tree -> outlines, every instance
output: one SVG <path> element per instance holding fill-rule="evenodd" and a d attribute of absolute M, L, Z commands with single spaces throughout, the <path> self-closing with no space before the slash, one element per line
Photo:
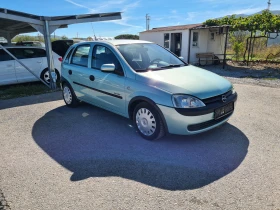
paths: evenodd
<path fill-rule="evenodd" d="M 68 38 L 68 37 L 64 35 L 60 38 L 63 40 L 67 40 Z"/>
<path fill-rule="evenodd" d="M 280 15 L 276 15 L 272 14 L 269 10 L 265 10 L 260 14 L 256 14 L 251 16 L 245 17 L 238 17 L 238 19 L 235 15 L 229 16 L 231 17 L 226 17 L 219 19 L 210 19 L 205 21 L 204 24 L 210 26 L 212 26 L 231 25 L 230 30 L 233 31 L 247 31 L 255 33 L 258 31 L 263 32 L 261 33 L 266 34 L 268 32 L 280 32 Z"/>
<path fill-rule="evenodd" d="M 123 34 L 116 36 L 115 39 L 128 39 L 139 40 L 139 36 L 138 35 L 126 34 Z"/>

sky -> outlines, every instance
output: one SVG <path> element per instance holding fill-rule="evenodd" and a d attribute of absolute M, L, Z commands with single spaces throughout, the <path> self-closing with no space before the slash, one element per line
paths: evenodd
<path fill-rule="evenodd" d="M 226 15 L 239 14 L 252 14 L 267 8 L 267 0 L 179 0 L 137 0 L 133 1 L 127 0 L 110 0 L 106 1 L 102 0 L 1 0 L 0 7 L 43 16 L 52 16 L 69 15 L 93 13 L 122 12 L 122 19 L 112 21 L 87 23 L 70 25 L 67 29 L 59 29 L 54 33 L 59 36 L 65 35 L 69 38 L 83 37 L 84 38 L 95 35 L 105 37 L 113 37 L 122 34 L 139 34 L 139 32 L 146 30 L 146 14 L 150 15 L 150 28 L 167 26 L 171 26 L 197 23 L 201 23 L 206 20 L 212 18 L 222 17 Z M 271 10 L 280 10 L 280 0 L 271 0 Z"/>

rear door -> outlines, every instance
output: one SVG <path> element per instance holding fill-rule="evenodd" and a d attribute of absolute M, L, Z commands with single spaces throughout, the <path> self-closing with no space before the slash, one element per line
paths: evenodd
<path fill-rule="evenodd" d="M 15 72 L 15 62 L 13 58 L 3 50 L 1 48 L 0 50 L 0 85 L 4 85 L 17 83 L 17 80 Z"/>
<path fill-rule="evenodd" d="M 41 67 L 42 67 L 43 58 L 46 59 L 46 53 L 44 49 L 36 48 L 13 48 L 13 54 L 34 73 L 38 76 L 40 77 L 41 71 L 42 71 Z M 15 61 L 15 69 L 18 82 L 29 82 L 38 80 L 35 76 L 26 69 L 19 63 Z"/>
<path fill-rule="evenodd" d="M 89 44 L 83 44 L 85 45 L 80 45 L 75 48 L 72 53 L 72 50 L 69 52 L 63 64 L 62 63 L 63 66 L 62 71 L 63 69 L 62 75 L 70 81 L 73 88 L 77 97 L 81 100 L 86 101 L 88 101 L 88 93 L 85 82 L 81 79 L 82 75 L 89 70 L 88 65 L 89 64 L 90 46 Z M 71 52 L 72 56 L 70 58 Z"/>

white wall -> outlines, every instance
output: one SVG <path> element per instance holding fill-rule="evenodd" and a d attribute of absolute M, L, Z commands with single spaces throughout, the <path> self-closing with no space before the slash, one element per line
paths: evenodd
<path fill-rule="evenodd" d="M 198 61 L 198 59 L 196 57 L 196 53 L 198 53 L 213 52 L 214 54 L 223 54 L 224 52 L 224 48 L 225 36 L 224 34 L 220 34 L 213 31 L 215 33 L 214 38 L 214 40 L 211 40 L 211 32 L 207 29 L 201 29 L 199 30 L 192 30 L 191 33 L 191 40 L 190 59 L 190 63 L 197 63 Z M 192 46 L 193 34 L 193 32 L 197 32 L 199 33 L 198 46 Z M 223 58 L 223 56 L 221 55 L 217 56 L 220 58 Z"/>
<path fill-rule="evenodd" d="M 189 38 L 188 40 L 189 34 L 189 30 L 184 30 L 182 31 L 170 31 L 152 32 L 142 32 L 139 34 L 140 40 L 150 41 L 160 45 L 163 47 L 164 47 L 164 35 L 165 33 L 169 33 L 169 38 L 170 42 L 169 43 L 171 43 L 171 33 L 182 33 L 182 41 L 181 52 L 181 56 L 185 58 L 184 59 L 187 63 L 188 55 L 188 46 Z M 170 50 L 171 45 L 169 44 L 169 48 L 166 49 Z"/>
<path fill-rule="evenodd" d="M 190 58 L 190 63 L 194 64 L 198 62 L 198 60 L 196 57 L 196 53 L 199 53 L 212 52 L 216 54 L 223 54 L 224 49 L 225 35 L 217 33 L 215 33 L 215 38 L 214 40 L 210 40 L 210 33 L 209 29 L 201 29 L 197 30 L 192 30 L 191 33 L 191 37 Z M 188 55 L 189 35 L 189 30 L 183 30 L 181 31 L 172 31 L 150 32 L 141 32 L 139 35 L 141 40 L 151 41 L 164 47 L 164 34 L 166 33 L 170 33 L 169 37 L 171 42 L 171 33 L 182 33 L 182 42 L 181 55 L 187 63 L 188 59 Z M 192 46 L 193 34 L 194 31 L 199 33 L 199 35 L 198 46 Z M 223 55 L 218 57 L 223 58 Z M 169 44 L 169 49 L 167 50 L 170 50 L 170 46 Z"/>

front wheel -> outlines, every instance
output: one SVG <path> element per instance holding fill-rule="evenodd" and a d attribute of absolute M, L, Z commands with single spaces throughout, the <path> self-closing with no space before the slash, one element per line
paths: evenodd
<path fill-rule="evenodd" d="M 66 105 L 70 107 L 77 107 L 79 103 L 79 102 L 71 86 L 66 83 L 64 83 L 63 86 L 63 98 Z"/>
<path fill-rule="evenodd" d="M 151 105 L 145 102 L 141 102 L 143 103 L 138 104 L 134 110 L 133 117 L 134 124 L 137 130 L 142 137 L 147 140 L 155 140 L 160 138 L 164 136 L 165 134 L 163 123 L 163 122 L 159 114 L 155 108 Z"/>

